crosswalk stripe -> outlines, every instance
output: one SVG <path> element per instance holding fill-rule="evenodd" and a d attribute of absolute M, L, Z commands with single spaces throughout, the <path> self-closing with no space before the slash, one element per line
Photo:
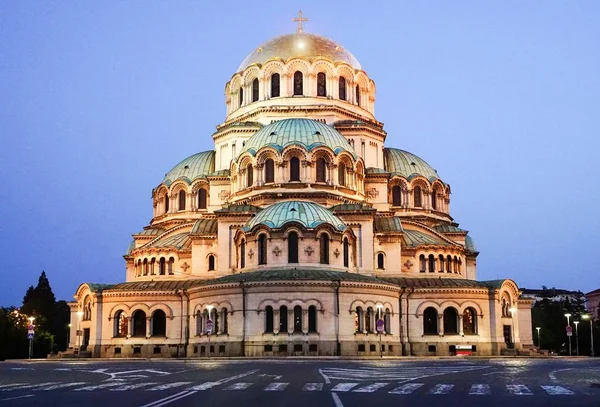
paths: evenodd
<path fill-rule="evenodd" d="M 112 388 L 108 390 L 113 391 L 128 391 L 136 389 L 143 387 L 154 385 L 158 384 L 154 382 L 145 383 L 147 382 L 142 382 L 140 383 L 131 384 L 120 386 L 122 387 Z"/>
<path fill-rule="evenodd" d="M 174 383 L 169 383 L 153 387 L 149 389 L 146 390 L 148 391 L 161 391 L 186 385 L 190 384 L 192 382 L 172 382 Z"/>
<path fill-rule="evenodd" d="M 65 383 L 54 385 L 49 386 L 42 389 L 40 390 L 46 391 L 50 391 L 69 387 L 73 387 L 87 384 L 87 382 L 74 382 L 70 383 Z"/>
<path fill-rule="evenodd" d="M 373 384 L 361 387 L 357 389 L 353 390 L 353 392 L 366 393 L 371 393 L 389 384 L 390 383 L 373 383 Z"/>
<path fill-rule="evenodd" d="M 272 382 L 274 383 L 270 383 L 267 387 L 265 387 L 264 391 L 283 391 L 289 384 L 290 383 L 280 382 Z"/>
<path fill-rule="evenodd" d="M 119 386 L 121 386 L 124 384 L 121 382 L 112 382 L 110 383 L 105 383 L 97 385 L 89 386 L 75 389 L 72 391 L 93 391 L 97 390 L 102 389 Z"/>
<path fill-rule="evenodd" d="M 448 394 L 454 386 L 455 385 L 449 384 L 437 384 L 427 393 L 430 394 L 437 395 L 444 394 Z"/>
<path fill-rule="evenodd" d="M 550 395 L 572 395 L 575 393 L 574 392 L 568 389 L 561 386 L 539 386 L 543 389 Z"/>
<path fill-rule="evenodd" d="M 322 391 L 323 385 L 323 383 L 306 383 L 302 390 L 303 391 Z"/>
<path fill-rule="evenodd" d="M 410 394 L 424 385 L 423 383 L 409 383 L 402 385 L 388 392 L 391 394 Z"/>
<path fill-rule="evenodd" d="M 215 382 L 205 382 L 205 383 L 188 388 L 187 390 L 192 391 L 202 391 L 207 390 L 211 388 L 219 385 L 221 383 Z"/>
<path fill-rule="evenodd" d="M 511 394 L 516 395 L 533 395 L 533 394 L 526 385 L 506 385 L 507 389 Z"/>
<path fill-rule="evenodd" d="M 58 384 L 58 382 L 47 382 L 45 383 L 29 384 L 3 389 L 1 390 L 4 391 L 22 390 L 27 389 L 35 389 L 41 387 Z"/>
<path fill-rule="evenodd" d="M 487 384 L 473 384 L 470 389 L 469 394 L 472 395 L 487 395 L 491 394 L 490 386 Z"/>
<path fill-rule="evenodd" d="M 354 387 L 358 385 L 358 383 L 339 383 L 330 390 L 333 392 L 346 392 L 350 390 Z"/>
<path fill-rule="evenodd" d="M 231 390 L 235 391 L 244 390 L 250 387 L 253 383 L 243 382 L 238 382 L 240 383 L 235 383 L 229 386 L 222 390 Z"/>

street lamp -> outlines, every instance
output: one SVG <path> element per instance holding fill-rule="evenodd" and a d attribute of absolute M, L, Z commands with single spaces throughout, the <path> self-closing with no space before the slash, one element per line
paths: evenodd
<path fill-rule="evenodd" d="M 538 350 L 542 351 L 541 350 L 541 344 L 540 333 L 541 327 L 536 327 L 538 339 Z"/>
<path fill-rule="evenodd" d="M 207 305 L 208 314 L 207 327 L 206 331 L 207 333 L 208 339 L 208 343 L 207 350 L 208 358 L 210 358 L 210 336 L 212 332 L 213 326 L 213 324 L 211 318 L 211 314 L 213 308 L 215 308 L 211 305 Z"/>
<path fill-rule="evenodd" d="M 572 356 L 572 350 L 571 339 L 571 335 L 569 335 L 570 331 L 568 330 L 568 334 L 569 352 L 569 356 Z M 570 313 L 566 313 L 565 316 L 567 319 L 567 324 L 568 328 L 571 328 L 570 323 L 570 319 L 571 315 Z"/>
<path fill-rule="evenodd" d="M 589 319 L 590 321 L 590 325 L 591 345 L 591 351 L 590 356 L 592 357 L 594 356 L 594 352 L 593 333 L 593 318 L 591 315 L 587 314 L 583 315 L 582 314 L 582 319 Z"/>
<path fill-rule="evenodd" d="M 576 353 L 578 357 L 579 355 L 579 345 L 578 328 L 578 324 L 581 322 L 579 321 L 574 321 L 575 326 L 576 330 Z"/>
<path fill-rule="evenodd" d="M 515 347 L 516 335 L 515 337 L 514 326 L 514 314 L 515 314 L 517 310 L 518 309 L 513 307 L 508 310 L 511 312 L 511 321 L 512 325 L 511 329 L 512 337 L 511 339 L 513 343 L 513 348 Z"/>
<path fill-rule="evenodd" d="M 31 333 L 32 332 L 33 322 L 35 319 L 35 317 L 28 317 L 29 323 L 29 330 L 28 328 L 29 335 L 28 333 L 29 339 L 29 359 L 33 358 L 32 357 L 33 351 L 33 337 Z"/>
<path fill-rule="evenodd" d="M 81 321 L 84 314 L 84 312 L 83 311 L 79 311 L 77 312 L 78 320 L 78 326 L 76 334 L 77 336 L 77 355 L 78 359 L 80 357 L 81 345 Z"/>
<path fill-rule="evenodd" d="M 69 323 L 68 325 L 67 334 L 67 345 L 66 349 L 68 350 L 70 343 L 70 333 L 72 325 L 72 324 Z"/>

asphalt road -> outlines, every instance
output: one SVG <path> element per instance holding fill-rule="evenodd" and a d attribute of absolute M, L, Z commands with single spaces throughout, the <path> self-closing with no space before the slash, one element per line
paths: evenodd
<path fill-rule="evenodd" d="M 306 360 L 289 359 L 269 360 L 152 360 L 0 362 L 0 406 L 69 406 L 154 407 L 201 406 L 206 407 L 229 406 L 329 406 L 333 407 L 384 406 L 508 406 L 583 406 L 600 407 L 600 359 L 545 359 L 499 358 L 495 359 L 455 359 L 433 360 L 413 359 L 391 360 Z"/>

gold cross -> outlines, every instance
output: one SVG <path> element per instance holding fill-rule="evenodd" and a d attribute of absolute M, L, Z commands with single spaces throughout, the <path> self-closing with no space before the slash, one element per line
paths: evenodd
<path fill-rule="evenodd" d="M 303 18 L 303 15 L 301 9 L 298 13 L 298 17 L 293 19 L 294 22 L 298 22 L 297 33 L 302 33 L 303 31 L 303 22 L 307 22 L 308 20 L 307 18 Z"/>

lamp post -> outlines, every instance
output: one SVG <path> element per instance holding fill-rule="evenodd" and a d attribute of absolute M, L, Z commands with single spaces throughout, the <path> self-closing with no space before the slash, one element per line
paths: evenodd
<path fill-rule="evenodd" d="M 572 356 L 572 350 L 571 339 L 571 335 L 569 335 L 572 332 L 568 331 L 568 335 L 569 352 L 569 356 Z M 572 314 L 568 313 L 564 315 L 567 319 L 567 327 L 570 328 L 571 328 L 570 323 L 570 319 L 571 315 Z"/>
<path fill-rule="evenodd" d="M 593 325 L 593 318 L 591 315 L 587 314 L 586 315 L 582 315 L 582 319 L 589 319 L 590 321 L 590 327 L 591 345 L 591 349 L 590 356 L 593 357 L 594 357 L 594 349 L 593 334 L 593 330 L 594 326 Z"/>
<path fill-rule="evenodd" d="M 578 328 L 578 324 L 581 322 L 579 321 L 574 321 L 575 326 L 576 330 L 576 353 L 578 357 L 579 355 L 579 343 Z"/>
<path fill-rule="evenodd" d="M 540 333 L 541 327 L 536 327 L 538 339 L 538 350 L 542 351 L 541 350 L 541 344 Z"/>
<path fill-rule="evenodd" d="M 512 323 L 511 332 L 512 336 L 511 340 L 513 344 L 513 349 L 515 346 L 516 336 L 514 330 L 514 316 L 517 310 L 518 309 L 513 307 L 508 310 L 511 312 L 511 325 Z"/>
<path fill-rule="evenodd" d="M 28 337 L 29 341 L 29 359 L 33 358 L 32 357 L 33 351 L 33 322 L 35 319 L 35 317 L 28 317 L 29 323 Z"/>
<path fill-rule="evenodd" d="M 69 323 L 68 325 L 67 334 L 67 345 L 66 349 L 68 349 L 70 344 L 70 331 L 72 326 L 73 325 Z"/>
<path fill-rule="evenodd" d="M 212 304 L 207 306 L 208 313 L 208 317 L 206 330 L 208 338 L 208 343 L 207 350 L 208 358 L 210 358 L 210 337 L 212 332 L 213 326 L 213 324 L 211 318 L 211 312 L 213 308 Z"/>
<path fill-rule="evenodd" d="M 77 336 L 77 357 L 79 360 L 81 348 L 81 333 L 82 335 L 81 328 L 81 322 L 83 315 L 83 311 L 79 311 L 77 312 L 78 318 L 78 326 L 76 334 Z"/>

